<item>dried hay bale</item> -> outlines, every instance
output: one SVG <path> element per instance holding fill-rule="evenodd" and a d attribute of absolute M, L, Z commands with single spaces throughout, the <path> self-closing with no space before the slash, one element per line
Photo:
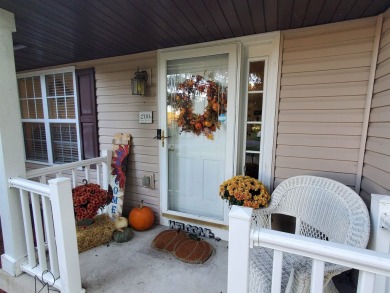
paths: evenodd
<path fill-rule="evenodd" d="M 90 249 L 97 246 L 107 243 L 112 239 L 113 233 L 115 229 L 114 224 L 110 219 L 108 214 L 103 214 L 95 217 L 94 219 L 94 223 L 88 226 L 76 226 L 76 232 L 78 248 L 79 253 Z"/>

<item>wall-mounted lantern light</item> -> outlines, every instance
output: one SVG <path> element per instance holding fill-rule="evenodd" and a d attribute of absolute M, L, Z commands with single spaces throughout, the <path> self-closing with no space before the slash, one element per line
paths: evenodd
<path fill-rule="evenodd" d="M 132 94 L 135 95 L 145 95 L 145 90 L 146 82 L 148 78 L 148 75 L 146 71 L 139 71 L 139 69 L 136 70 L 138 71 L 134 73 L 134 77 L 135 78 L 131 79 L 132 89 Z"/>

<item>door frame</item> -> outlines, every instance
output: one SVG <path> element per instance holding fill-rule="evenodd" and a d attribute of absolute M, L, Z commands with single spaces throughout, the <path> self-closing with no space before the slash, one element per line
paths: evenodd
<path fill-rule="evenodd" d="M 274 176 L 273 171 L 275 167 L 276 135 L 278 119 L 278 114 L 280 70 L 280 61 L 282 57 L 281 44 L 281 33 L 280 31 L 266 34 L 245 37 L 242 41 L 243 47 L 242 58 L 241 93 L 240 106 L 241 110 L 238 134 L 238 141 L 245 141 L 244 135 L 246 126 L 247 102 L 246 98 L 248 93 L 247 85 L 248 75 L 248 66 L 250 61 L 261 60 L 265 60 L 267 71 L 265 78 L 265 83 L 262 116 L 261 152 L 259 166 L 259 179 L 272 193 L 274 182 Z M 245 145 L 240 143 L 238 151 L 238 172 L 243 173 L 243 169 L 245 164 Z"/>
<path fill-rule="evenodd" d="M 167 128 L 166 121 L 167 121 L 166 108 L 166 85 L 167 81 L 166 77 L 167 65 L 167 60 L 173 60 L 214 55 L 224 54 L 228 54 L 228 76 L 229 80 L 228 89 L 228 108 L 227 117 L 227 142 L 231 142 L 226 144 L 226 157 L 228 162 L 225 166 L 225 174 L 224 179 L 226 180 L 236 174 L 237 166 L 237 151 L 238 143 L 237 138 L 238 120 L 237 118 L 239 113 L 238 104 L 239 89 L 241 60 L 241 45 L 237 42 L 228 44 L 186 49 L 185 48 L 161 50 L 158 53 L 158 98 L 159 120 L 159 127 L 166 132 Z M 224 203 L 224 221 L 211 219 L 206 217 L 193 215 L 170 210 L 168 208 L 168 150 L 166 146 L 163 149 L 161 141 L 159 144 L 159 152 L 160 172 L 159 176 L 160 184 L 160 201 L 162 216 L 180 217 L 180 218 L 218 225 L 228 225 L 228 203 Z"/>
<path fill-rule="evenodd" d="M 165 92 L 166 76 L 161 80 L 160 72 L 166 72 L 166 59 L 161 59 L 161 54 L 168 54 L 174 59 L 192 57 L 188 55 L 195 52 L 199 49 L 204 49 L 204 55 L 209 55 L 209 48 L 223 48 L 233 44 L 236 48 L 236 68 L 237 78 L 234 84 L 236 88 L 235 103 L 235 114 L 234 139 L 231 144 L 234 148 L 233 161 L 233 175 L 241 174 L 242 170 L 243 150 L 243 146 L 242 142 L 244 115 L 242 110 L 246 108 L 244 99 L 246 89 L 240 85 L 246 85 L 246 63 L 248 59 L 257 58 L 266 58 L 268 61 L 268 66 L 267 99 L 263 105 L 265 113 L 263 121 L 265 128 L 261 138 L 264 142 L 262 154 L 263 159 L 260 170 L 261 174 L 260 179 L 269 189 L 272 193 L 273 187 L 275 162 L 276 140 L 278 113 L 280 72 L 282 56 L 282 41 L 283 39 L 281 31 L 273 32 L 205 43 L 190 45 L 174 48 L 163 49 L 157 51 L 157 84 L 158 106 L 159 111 L 161 111 L 161 95 Z M 192 218 L 178 216 L 166 213 L 167 206 L 163 204 L 167 194 L 167 185 L 163 183 L 163 173 L 167 174 L 167 165 L 162 163 L 163 160 L 161 151 L 159 157 L 160 171 L 159 175 L 160 185 L 160 224 L 168 226 L 170 220 L 180 221 L 185 224 L 196 224 L 206 228 L 212 229 L 216 236 L 220 237 L 221 239 L 228 240 L 228 224 L 224 222 L 223 224 L 199 220 Z M 162 127 L 162 121 L 166 121 L 166 112 L 164 108 L 164 111 L 159 113 L 159 127 Z M 229 209 L 226 209 L 226 213 L 225 217 L 227 218 Z"/>

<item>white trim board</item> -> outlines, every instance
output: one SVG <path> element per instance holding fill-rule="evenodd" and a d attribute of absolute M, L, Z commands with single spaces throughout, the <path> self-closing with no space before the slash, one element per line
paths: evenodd
<path fill-rule="evenodd" d="M 206 56 L 224 54 L 228 54 L 228 76 L 229 80 L 238 80 L 237 69 L 241 67 L 239 56 L 241 51 L 239 44 L 230 44 L 228 45 L 207 47 L 175 51 L 161 52 L 158 55 L 158 68 L 159 72 L 158 79 L 158 98 L 159 120 L 159 128 L 166 130 L 167 115 L 165 109 L 165 104 L 163 100 L 166 96 L 166 83 L 167 61 L 172 60 Z M 225 167 L 224 180 L 228 179 L 236 174 L 237 164 L 235 157 L 238 141 L 234 138 L 237 128 L 236 112 L 238 101 L 238 84 L 235 82 L 230 82 L 228 89 L 228 96 L 233 98 L 229 99 L 227 117 L 228 115 L 227 124 L 228 134 L 227 139 L 232 142 L 226 144 L 226 155 L 228 159 Z M 168 182 L 167 178 L 168 170 L 168 153 L 166 145 L 164 149 L 159 142 L 160 183 L 160 201 L 162 213 L 175 215 L 176 212 L 169 210 L 168 205 Z M 223 219 L 222 223 L 227 225 L 228 221 L 228 207 L 226 203 L 224 206 Z M 189 218 L 196 218 L 196 215 L 183 215 Z M 207 221 L 207 218 L 203 218 L 203 221 Z M 210 218 L 209 222 L 214 222 Z"/>
<path fill-rule="evenodd" d="M 22 73 L 17 74 L 17 79 L 22 78 L 31 77 L 35 76 L 52 74 L 70 72 L 75 72 L 75 66 L 69 66 L 65 67 L 60 67 L 51 69 L 39 70 Z"/>

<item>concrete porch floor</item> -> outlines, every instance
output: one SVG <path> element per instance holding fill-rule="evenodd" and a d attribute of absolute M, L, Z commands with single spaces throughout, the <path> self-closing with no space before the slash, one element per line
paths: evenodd
<path fill-rule="evenodd" d="M 212 256 L 203 264 L 190 264 L 182 262 L 171 255 L 156 251 L 150 247 L 153 238 L 160 232 L 168 227 L 158 225 L 146 232 L 134 232 L 134 237 L 128 242 L 120 244 L 114 242 L 94 248 L 80 254 L 80 260 L 82 284 L 88 293 L 117 292 L 137 292 L 180 293 L 184 292 L 189 293 L 214 293 L 227 292 L 228 243 L 222 240 L 218 242 L 210 239 L 206 239 L 214 248 Z M 0 287 L 9 293 L 14 293 L 34 292 L 34 279 L 26 274 L 15 278 L 9 276 L 0 269 Z"/>
<path fill-rule="evenodd" d="M 134 232 L 134 238 L 126 243 L 119 244 L 114 242 L 94 248 L 80 254 L 80 262 L 83 287 L 90 293 L 100 293 L 133 292 L 142 293 L 146 292 L 169 293 L 183 292 L 188 293 L 223 293 L 227 292 L 228 243 L 224 241 L 218 241 L 207 239 L 214 248 L 213 255 L 205 263 L 200 265 L 188 264 L 175 259 L 172 255 L 159 252 L 149 246 L 156 235 L 168 227 L 157 225 L 147 232 Z M 9 293 L 25 293 L 35 292 L 35 279 L 26 274 L 16 277 L 12 277 L 0 269 L 0 293 L 3 293 L 2 289 Z M 346 272 L 333 278 L 340 293 L 351 293 L 356 292 L 356 285 L 353 279 L 353 274 Z M 3 252 L 2 242 L 0 243 L 0 255 Z M 38 282 L 37 291 L 41 288 Z M 0 242 L 2 236 L 0 227 Z"/>

